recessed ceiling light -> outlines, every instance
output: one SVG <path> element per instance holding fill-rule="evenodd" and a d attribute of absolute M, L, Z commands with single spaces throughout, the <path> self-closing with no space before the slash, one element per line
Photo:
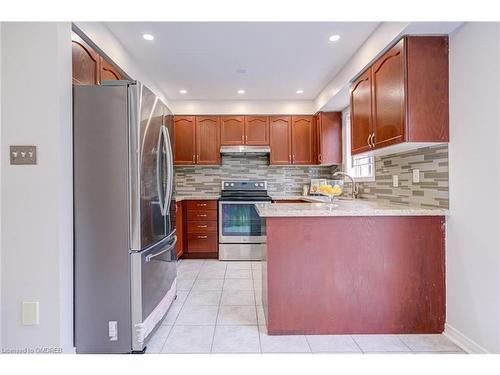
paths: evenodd
<path fill-rule="evenodd" d="M 245 92 L 246 91 L 241 89 L 236 92 L 239 94 L 244 94 Z"/>
<path fill-rule="evenodd" d="M 335 35 L 331 35 L 329 38 L 329 41 L 334 42 L 339 40 L 340 38 L 340 36 L 336 34 Z"/>
<path fill-rule="evenodd" d="M 178 91 L 180 92 L 178 93 L 183 94 L 187 94 L 187 90 L 183 89 L 182 89 Z"/>
<path fill-rule="evenodd" d="M 304 91 L 300 89 L 296 91 L 296 94 L 302 94 Z"/>
<path fill-rule="evenodd" d="M 144 35 L 143 33 L 143 38 L 148 41 L 150 41 L 154 40 L 154 36 L 150 34 L 145 33 Z"/>

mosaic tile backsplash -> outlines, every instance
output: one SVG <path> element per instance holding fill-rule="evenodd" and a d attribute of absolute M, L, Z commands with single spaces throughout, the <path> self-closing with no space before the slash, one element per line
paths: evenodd
<path fill-rule="evenodd" d="M 395 203 L 401 203 L 423 207 L 430 207 L 449 208 L 449 186 L 448 163 L 448 145 L 438 145 L 400 153 L 383 156 L 375 158 L 375 182 L 360 183 L 360 197 L 363 198 L 384 200 Z M 412 183 L 412 169 L 420 169 L 420 183 Z M 392 175 L 399 175 L 399 188 L 392 187 Z"/>
<path fill-rule="evenodd" d="M 176 190 L 177 195 L 216 194 L 220 193 L 222 180 L 268 180 L 268 190 L 271 195 L 293 195 L 302 194 L 302 186 L 310 183 L 310 178 L 331 178 L 337 167 L 321 166 L 269 166 L 269 157 L 265 155 L 222 155 L 222 166 L 175 166 Z"/>

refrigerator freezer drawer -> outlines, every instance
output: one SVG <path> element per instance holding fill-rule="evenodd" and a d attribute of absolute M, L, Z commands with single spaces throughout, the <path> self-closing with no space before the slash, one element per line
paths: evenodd
<path fill-rule="evenodd" d="M 136 332 L 137 325 L 141 324 L 146 321 L 153 311 L 164 301 L 165 297 L 171 290 L 176 278 L 176 245 L 177 239 L 175 235 L 173 239 L 163 241 L 141 252 L 135 252 L 131 254 L 132 276 L 131 300 L 132 306 L 132 325 L 133 333 L 132 342 L 133 350 L 142 350 L 143 343 L 138 342 Z"/>

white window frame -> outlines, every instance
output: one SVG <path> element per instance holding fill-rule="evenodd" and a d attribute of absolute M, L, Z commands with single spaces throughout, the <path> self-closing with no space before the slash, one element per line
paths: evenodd
<path fill-rule="evenodd" d="M 360 176 L 358 172 L 359 168 L 353 166 L 353 159 L 359 156 L 351 156 L 351 133 L 350 112 L 350 108 L 345 109 L 343 112 L 343 117 L 344 153 L 343 157 L 344 163 L 344 169 L 346 173 L 353 177 L 356 182 L 371 182 L 375 181 L 375 157 L 372 155 L 364 155 L 358 157 L 367 157 L 367 156 L 371 158 L 370 165 L 371 163 L 371 175 L 366 175 Z"/>

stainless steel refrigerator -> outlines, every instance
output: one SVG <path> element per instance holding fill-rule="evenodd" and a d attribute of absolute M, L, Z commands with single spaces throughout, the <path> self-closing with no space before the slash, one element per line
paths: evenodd
<path fill-rule="evenodd" d="M 137 82 L 121 81 L 108 81 L 99 86 L 75 86 L 73 115 L 74 159 L 74 308 L 75 345 L 77 353 L 122 353 L 143 351 L 176 295 L 176 250 L 174 179 L 172 145 L 173 140 L 172 115 L 166 105 L 147 87 Z"/>

